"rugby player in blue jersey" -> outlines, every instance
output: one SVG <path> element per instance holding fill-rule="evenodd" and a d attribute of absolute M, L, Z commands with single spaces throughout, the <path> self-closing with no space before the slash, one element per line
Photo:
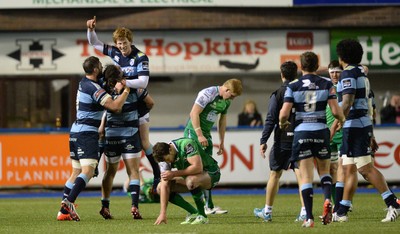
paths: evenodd
<path fill-rule="evenodd" d="M 74 203 L 78 196 L 85 187 L 94 174 L 94 171 L 98 163 L 99 151 L 99 143 L 98 145 L 99 136 L 98 129 L 100 125 L 104 109 L 116 112 L 120 112 L 130 92 L 129 88 L 125 87 L 122 93 L 118 98 L 114 99 L 98 84 L 98 78 L 101 77 L 103 68 L 101 62 L 97 57 L 92 56 L 84 60 L 83 67 L 86 76 L 80 81 L 76 99 L 77 113 L 77 119 L 72 125 L 70 132 L 70 155 L 72 162 L 72 172 L 70 177 L 66 182 L 63 193 L 63 199 L 61 203 L 61 208 L 57 216 L 57 220 L 71 220 L 80 221 L 80 217 L 76 211 Z"/>
<path fill-rule="evenodd" d="M 96 22 L 96 17 L 87 21 L 87 37 L 89 42 L 94 48 L 112 59 L 114 63 L 120 66 L 126 78 L 126 86 L 136 89 L 146 89 L 149 81 L 149 77 L 150 73 L 149 68 L 149 60 L 147 56 L 133 45 L 133 39 L 132 32 L 128 29 L 123 27 L 119 27 L 114 31 L 113 36 L 114 45 L 108 45 L 99 40 L 95 32 Z M 153 170 L 154 180 L 154 189 L 155 189 L 160 179 L 160 172 L 158 164 L 155 161 L 152 155 L 152 146 L 149 139 L 149 113 L 154 104 L 154 102 L 150 95 L 146 95 L 144 99 L 138 102 L 139 120 L 139 130 L 142 147 L 145 152 L 146 156 L 150 163 Z M 147 93 L 147 90 L 143 91 Z"/>
<path fill-rule="evenodd" d="M 106 171 L 102 181 L 102 200 L 101 198 L 102 207 L 99 213 L 106 219 L 111 219 L 113 218 L 110 212 L 110 196 L 112 189 L 114 177 L 118 169 L 120 159 L 122 158 L 128 175 L 129 181 L 128 191 L 132 200 L 131 205 L 131 213 L 134 219 L 142 219 L 139 209 L 140 181 L 139 170 L 140 165 L 141 147 L 140 138 L 138 130 L 139 125 L 137 104 L 142 94 L 143 89 L 130 92 L 120 113 L 115 113 L 108 110 L 103 119 L 105 122 L 105 147 L 104 151 L 106 164 Z M 104 79 L 107 86 L 115 87 L 113 94 L 114 97 L 119 97 L 121 91 L 123 78 L 123 73 L 119 66 L 110 64 L 104 69 Z"/>
<path fill-rule="evenodd" d="M 343 136 L 342 145 L 340 150 L 345 178 L 343 198 L 337 211 L 333 216 L 333 221 L 344 222 L 348 221 L 347 214 L 351 204 L 355 191 L 356 186 L 352 183 L 357 175 L 357 171 L 378 190 L 387 207 L 387 215 L 381 222 L 390 222 L 394 221 L 398 218 L 400 211 L 400 206 L 397 202 L 397 198 L 389 188 L 382 173 L 373 165 L 371 142 L 373 135 L 373 126 L 369 112 L 371 111 L 370 98 L 370 84 L 363 66 L 360 64 L 363 54 L 363 49 L 360 43 L 353 39 L 344 39 L 337 44 L 336 49 L 340 64 L 344 69 L 340 77 L 337 89 L 339 102 L 346 117 L 346 121 L 343 127 Z"/>
<path fill-rule="evenodd" d="M 305 52 L 300 57 L 302 77 L 290 83 L 286 90 L 284 98 L 284 103 L 280 112 L 279 120 L 279 124 L 282 129 L 287 128 L 290 123 L 288 119 L 293 106 L 296 112 L 292 156 L 293 160 L 297 161 L 299 165 L 301 191 L 306 211 L 307 218 L 302 225 L 304 227 L 314 227 L 314 218 L 312 213 L 313 205 L 313 185 L 314 161 L 315 159 L 324 195 L 323 218 L 323 224 L 330 223 L 332 216 L 331 191 L 332 178 L 329 172 L 330 166 L 330 133 L 326 123 L 325 107 L 328 103 L 332 111 L 333 115 L 343 123 L 345 119 L 336 99 L 336 90 L 332 83 L 329 79 L 318 76 L 316 72 L 319 66 L 318 57 L 314 52 Z"/>

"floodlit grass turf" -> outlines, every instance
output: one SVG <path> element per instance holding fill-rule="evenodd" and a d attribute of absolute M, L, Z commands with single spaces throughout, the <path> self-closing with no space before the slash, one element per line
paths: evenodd
<path fill-rule="evenodd" d="M 397 222 L 385 223 L 379 222 L 386 216 L 385 206 L 379 194 L 356 194 L 354 205 L 354 210 L 350 215 L 350 223 L 334 223 L 324 226 L 317 220 L 312 231 L 304 228 L 294 221 L 300 209 L 300 203 L 297 195 L 291 195 L 279 194 L 274 205 L 273 222 L 265 223 L 253 216 L 253 208 L 264 206 L 264 195 L 222 195 L 213 197 L 216 204 L 229 210 L 229 214 L 219 215 L 209 215 L 210 224 L 204 225 L 180 225 L 186 214 L 183 210 L 171 204 L 168 208 L 168 225 L 153 226 L 158 215 L 159 209 L 159 204 L 140 204 L 140 210 L 144 220 L 132 220 L 130 213 L 130 202 L 128 197 L 113 197 L 111 203 L 111 211 L 115 220 L 105 220 L 99 215 L 100 205 L 100 198 L 90 198 L 84 197 L 77 200 L 78 206 L 77 210 L 81 218 L 81 222 L 67 221 L 56 221 L 56 215 L 59 209 L 60 198 L 6 199 L 0 199 L 0 233 L 123 233 L 249 233 L 297 233 L 301 232 L 320 233 L 397 233 L 399 226 Z M 322 211 L 322 194 L 314 194 L 314 215 L 317 219 Z M 190 196 L 185 196 L 186 199 L 193 203 Z"/>

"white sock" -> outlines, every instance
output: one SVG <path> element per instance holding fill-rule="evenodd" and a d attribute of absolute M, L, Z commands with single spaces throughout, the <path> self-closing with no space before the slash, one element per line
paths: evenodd
<path fill-rule="evenodd" d="M 273 206 L 265 205 L 265 206 L 264 210 L 266 214 L 268 213 L 272 213 Z"/>
<path fill-rule="evenodd" d="M 301 217 L 303 215 L 306 215 L 306 211 L 305 207 L 302 207 L 300 213 Z"/>

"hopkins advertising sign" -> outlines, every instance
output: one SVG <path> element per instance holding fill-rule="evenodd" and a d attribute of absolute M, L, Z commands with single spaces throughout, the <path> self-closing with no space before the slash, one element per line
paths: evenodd
<path fill-rule="evenodd" d="M 321 64 L 329 64 L 329 36 L 328 31 L 265 30 L 237 31 L 191 31 L 161 32 L 134 32 L 134 43 L 138 49 L 147 54 L 150 60 L 150 72 L 154 74 L 227 73 L 250 72 L 255 73 L 278 72 L 281 63 L 288 60 L 293 60 L 298 62 L 300 54 L 306 51 L 313 51 L 319 56 Z M 0 39 L 0 58 L 2 62 L 2 74 L 12 75 L 19 74 L 83 74 L 82 63 L 87 56 L 99 56 L 104 64 L 113 62 L 88 44 L 85 31 L 80 33 L 3 33 Z M 112 45 L 112 32 L 97 32 L 99 39 Z"/>
<path fill-rule="evenodd" d="M 337 59 L 336 50 L 336 46 L 339 41 L 346 38 L 350 38 L 357 39 L 361 44 L 363 48 L 364 52 L 362 60 L 362 64 L 366 65 L 372 69 L 378 70 L 391 69 L 400 69 L 400 32 L 397 30 L 382 29 L 384 30 L 374 29 L 376 30 L 335 30 L 331 31 L 331 59 Z"/>

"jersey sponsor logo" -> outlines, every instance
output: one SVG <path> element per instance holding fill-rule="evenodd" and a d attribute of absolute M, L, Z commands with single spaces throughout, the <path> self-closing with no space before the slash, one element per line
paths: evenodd
<path fill-rule="evenodd" d="M 299 158 L 306 157 L 312 155 L 312 151 L 310 150 L 303 150 L 305 151 L 300 151 L 299 154 Z"/>
<path fill-rule="evenodd" d="M 198 102 L 200 105 L 200 106 L 204 107 L 207 103 L 206 98 L 205 100 L 205 96 L 204 98 L 203 96 L 199 98 Z"/>
<path fill-rule="evenodd" d="M 188 155 L 193 153 L 194 151 L 195 153 L 195 149 L 194 146 L 190 143 L 188 143 L 185 147 L 185 153 Z"/>
<path fill-rule="evenodd" d="M 136 148 L 133 146 L 134 145 L 129 144 L 124 148 L 127 150 L 132 150 Z"/>
<path fill-rule="evenodd" d="M 288 50 L 309 50 L 313 49 L 313 33 L 311 32 L 288 32 L 286 36 L 286 45 Z"/>
<path fill-rule="evenodd" d="M 79 157 L 85 154 L 85 151 L 80 147 L 78 147 L 77 151 L 78 157 Z"/>
<path fill-rule="evenodd" d="M 303 80 L 302 79 L 303 84 L 302 87 L 308 87 L 308 89 L 314 89 L 312 90 L 316 89 L 320 89 L 319 88 L 315 83 L 311 83 L 311 81 L 307 79 Z"/>
<path fill-rule="evenodd" d="M 352 87 L 351 81 L 347 79 L 348 80 L 344 80 L 342 81 L 343 87 L 344 88 L 348 88 Z"/>
<path fill-rule="evenodd" d="M 311 81 L 307 79 L 306 80 L 302 80 L 303 84 L 302 87 L 308 87 L 310 85 Z"/>
<path fill-rule="evenodd" d="M 148 71 L 149 69 L 149 65 L 148 61 L 143 61 L 142 64 L 142 68 L 144 71 Z"/>

